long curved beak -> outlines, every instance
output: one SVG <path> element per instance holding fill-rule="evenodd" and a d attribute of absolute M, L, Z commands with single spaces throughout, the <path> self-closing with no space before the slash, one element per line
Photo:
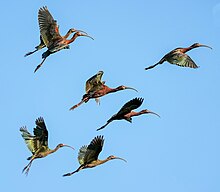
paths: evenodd
<path fill-rule="evenodd" d="M 126 87 L 125 85 L 125 89 L 130 89 L 135 91 L 138 92 L 135 88 L 130 87 Z"/>
<path fill-rule="evenodd" d="M 124 159 L 119 157 L 115 157 L 115 159 L 118 159 L 123 161 L 127 163 L 128 162 Z"/>
<path fill-rule="evenodd" d="M 63 145 L 63 147 L 68 147 L 74 150 L 76 150 L 71 146 L 67 145 Z"/>
<path fill-rule="evenodd" d="M 160 117 L 161 116 L 156 113 L 149 110 L 147 110 L 148 113 L 153 114 L 159 117 L 160 119 Z"/>
<path fill-rule="evenodd" d="M 94 39 L 94 38 L 90 36 L 86 33 L 81 35 L 81 36 L 85 36 L 91 38 L 93 41 Z"/>
<path fill-rule="evenodd" d="M 202 44 L 200 44 L 200 47 L 206 47 L 212 49 L 212 47 Z"/>
<path fill-rule="evenodd" d="M 75 29 L 77 30 L 74 32 L 81 32 L 87 34 L 85 31 Z"/>

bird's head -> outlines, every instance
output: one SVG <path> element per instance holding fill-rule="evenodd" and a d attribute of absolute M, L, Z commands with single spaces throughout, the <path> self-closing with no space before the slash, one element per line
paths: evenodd
<path fill-rule="evenodd" d="M 118 159 L 123 161 L 126 162 L 128 162 L 124 159 L 113 155 L 111 155 L 106 159 L 109 160 Z"/>
<path fill-rule="evenodd" d="M 88 37 L 92 39 L 93 41 L 94 39 L 94 38 L 90 36 L 86 33 L 82 31 L 78 30 L 77 31 L 75 34 L 77 37 L 82 36 Z"/>
<path fill-rule="evenodd" d="M 159 117 L 161 116 L 156 113 L 146 109 L 143 110 L 140 112 L 144 114 L 147 113 L 153 114 Z"/>
<path fill-rule="evenodd" d="M 138 92 L 137 90 L 131 87 L 127 87 L 127 86 L 122 85 L 120 86 L 115 89 L 120 90 L 130 89 L 135 91 Z"/>
<path fill-rule="evenodd" d="M 57 148 L 68 147 L 74 150 L 74 148 L 68 145 L 60 143 L 60 144 L 57 145 Z"/>
<path fill-rule="evenodd" d="M 70 30 L 69 28 L 69 33 L 81 32 L 87 34 L 87 33 L 81 30 L 75 29 L 76 28 L 71 28 Z"/>
<path fill-rule="evenodd" d="M 71 29 L 70 28 L 68 32 L 70 33 L 74 33 L 78 31 L 77 30 L 73 28 L 72 28 Z"/>
<path fill-rule="evenodd" d="M 197 43 L 195 43 L 190 46 L 191 47 L 195 48 L 200 47 L 206 47 L 212 49 L 211 47 L 203 44 Z"/>

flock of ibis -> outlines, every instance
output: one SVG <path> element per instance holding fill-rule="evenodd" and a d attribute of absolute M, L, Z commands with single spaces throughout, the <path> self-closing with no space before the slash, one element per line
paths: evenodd
<path fill-rule="evenodd" d="M 35 52 L 47 47 L 47 49 L 42 55 L 42 62 L 38 65 L 34 71 L 35 72 L 41 67 L 48 56 L 63 49 L 69 49 L 69 44 L 75 41 L 76 37 L 83 36 L 93 39 L 93 38 L 83 31 L 72 28 L 68 31 L 66 35 L 61 36 L 59 32 L 59 27 L 56 20 L 53 17 L 46 6 L 43 7 L 38 10 L 38 20 L 40 31 L 40 44 L 36 46 L 34 51 L 26 53 L 25 56 L 29 56 Z M 22 136 L 28 148 L 31 152 L 32 156 L 28 157 L 29 163 L 23 168 L 23 172 L 27 175 L 34 159 L 45 157 L 63 147 L 75 148 L 65 144 L 59 144 L 53 149 L 48 148 L 48 131 L 43 117 L 38 117 L 35 122 L 36 125 L 33 131 L 33 135 L 27 130 L 26 126 L 21 127 L 20 130 Z M 104 135 L 94 137 L 88 145 L 83 145 L 79 150 L 78 155 L 78 159 L 80 166 L 75 171 L 62 175 L 65 176 L 69 176 L 83 169 L 90 168 L 100 165 L 110 160 L 117 159 L 125 161 L 125 159 L 111 155 L 103 160 L 98 159 L 99 154 L 102 150 L 104 143 Z M 129 89 L 134 91 L 138 91 L 134 88 L 122 85 L 115 88 L 108 87 L 102 79 L 104 72 L 100 70 L 98 73 L 88 79 L 85 86 L 85 93 L 82 97 L 81 101 L 70 108 L 70 110 L 73 110 L 81 105 L 81 104 L 86 103 L 91 99 L 95 99 L 98 104 L 100 103 L 100 97 L 110 93 L 113 93 L 122 90 Z M 160 61 L 153 65 L 145 68 L 145 70 L 151 69 L 160 64 L 162 64 L 166 61 L 173 64 L 183 67 L 198 68 L 194 61 L 186 54 L 186 52 L 199 47 L 206 47 L 212 49 L 211 47 L 199 43 L 195 43 L 187 48 L 177 48 L 166 54 Z M 133 111 L 141 106 L 144 100 L 143 98 L 134 98 L 124 104 L 118 112 L 108 119 L 104 125 L 97 129 L 97 131 L 105 128 L 110 123 L 115 120 L 121 120 L 123 119 L 131 123 L 132 121 L 132 117 L 144 114 L 153 114 L 160 117 L 158 114 L 147 109 L 144 109 L 138 112 Z M 69 40 L 68 38 L 72 33 L 73 35 Z"/>

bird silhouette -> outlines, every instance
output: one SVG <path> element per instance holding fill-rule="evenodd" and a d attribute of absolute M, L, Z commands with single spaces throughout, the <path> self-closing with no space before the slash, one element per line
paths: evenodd
<path fill-rule="evenodd" d="M 101 127 L 97 129 L 97 131 L 103 129 L 110 123 L 115 120 L 121 120 L 123 119 L 131 123 L 132 123 L 132 117 L 134 116 L 138 116 L 144 114 L 153 114 L 158 116 L 159 118 L 160 116 L 158 114 L 153 112 L 146 109 L 142 110 L 139 112 L 132 111 L 135 109 L 141 106 L 143 102 L 144 99 L 142 98 L 135 98 L 129 101 L 125 104 L 123 106 L 119 111 L 119 112 L 115 114 L 108 120 L 106 124 Z"/>

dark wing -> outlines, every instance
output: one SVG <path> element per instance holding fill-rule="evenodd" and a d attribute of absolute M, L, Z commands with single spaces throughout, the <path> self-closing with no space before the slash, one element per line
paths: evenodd
<path fill-rule="evenodd" d="M 58 38 L 61 38 L 59 31 L 59 28 L 57 24 L 57 21 L 53 19 L 52 15 L 51 15 L 46 6 L 45 6 L 41 8 L 40 7 L 38 14 L 38 21 L 40 29 L 40 33 L 45 45 L 48 47 L 49 47 L 51 42 L 54 40 Z"/>
<path fill-rule="evenodd" d="M 36 154 L 35 153 L 41 146 L 41 144 L 39 140 L 36 136 L 31 135 L 28 131 L 26 127 L 21 127 L 20 130 L 22 134 L 23 139 L 24 139 L 26 144 L 28 148 L 32 153 L 32 154 Z"/>
<path fill-rule="evenodd" d="M 89 91 L 94 91 L 93 89 L 98 86 L 103 84 L 103 82 L 101 80 L 102 76 L 104 72 L 103 71 L 99 71 L 99 72 L 87 80 L 86 83 L 85 90 L 87 94 Z"/>
<path fill-rule="evenodd" d="M 131 100 L 125 104 L 124 105 L 115 116 L 121 116 L 125 115 L 135 109 L 139 107 L 140 107 L 143 102 L 144 99 L 142 98 L 135 98 Z"/>
<path fill-rule="evenodd" d="M 34 128 L 34 132 L 33 130 L 35 136 L 38 138 L 40 143 L 42 144 L 40 145 L 47 146 L 48 146 L 48 132 L 43 118 L 41 117 L 40 117 L 35 121 L 36 127 Z"/>
<path fill-rule="evenodd" d="M 104 143 L 104 139 L 103 136 L 96 136 L 91 142 L 88 146 L 84 155 L 84 159 L 83 163 L 86 164 L 98 159 L 98 157 L 99 153 L 103 150 L 102 149 Z"/>
<path fill-rule="evenodd" d="M 169 63 L 175 64 L 182 67 L 198 68 L 198 67 L 195 63 L 187 54 L 183 53 L 179 52 L 181 53 L 177 53 L 172 57 L 173 61 Z"/>

